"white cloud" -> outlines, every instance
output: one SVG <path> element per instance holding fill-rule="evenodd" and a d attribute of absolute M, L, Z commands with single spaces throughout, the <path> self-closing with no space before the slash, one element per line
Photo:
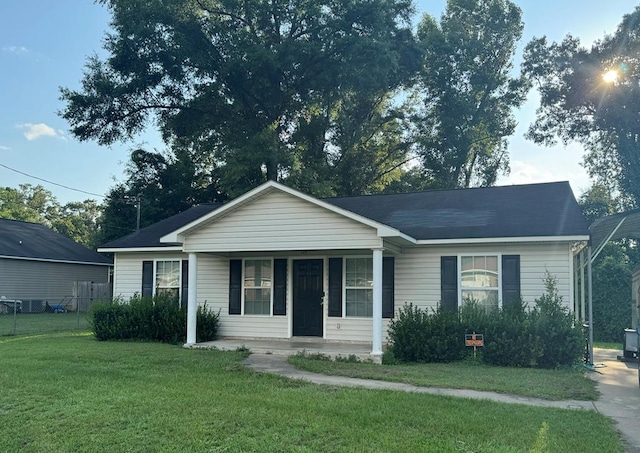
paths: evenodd
<path fill-rule="evenodd" d="M 7 151 L 12 149 L 9 147 L 0 145 L 0 151 Z"/>
<path fill-rule="evenodd" d="M 1 49 L 5 52 L 14 53 L 12 54 L 20 55 L 24 55 L 28 53 L 29 53 L 29 51 L 26 47 L 22 46 L 5 46 Z"/>
<path fill-rule="evenodd" d="M 32 141 L 42 137 L 55 137 L 65 139 L 60 130 L 56 131 L 51 127 L 44 123 L 40 123 L 34 124 L 32 123 L 18 124 L 17 127 L 23 129 L 23 135 L 28 139 L 26 140 Z"/>

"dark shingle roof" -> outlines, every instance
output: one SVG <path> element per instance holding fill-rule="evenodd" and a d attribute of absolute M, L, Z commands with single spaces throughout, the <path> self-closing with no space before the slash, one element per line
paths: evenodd
<path fill-rule="evenodd" d="M 416 240 L 436 240 L 525 237 L 589 236 L 588 228 L 568 182 L 549 183 L 482 188 L 443 190 L 398 194 L 327 198 L 322 201 L 394 228 Z M 161 237 L 219 208 L 221 203 L 200 205 L 120 239 L 105 244 L 102 248 L 166 247 L 178 245 L 158 242 Z"/>
<path fill-rule="evenodd" d="M 180 244 L 168 243 L 161 243 L 160 238 L 219 208 L 223 203 L 209 203 L 195 206 L 187 210 L 144 228 L 127 236 L 120 238 L 103 245 L 99 248 L 125 248 L 148 247 L 172 247 Z"/>
<path fill-rule="evenodd" d="M 439 190 L 402 194 L 376 195 L 324 199 L 329 203 L 397 229 L 416 239 L 426 240 L 447 239 L 494 238 L 589 235 L 588 228 L 568 182 L 534 184 L 467 189 Z"/>
<path fill-rule="evenodd" d="M 4 219 L 0 219 L 0 256 L 26 259 L 69 262 L 91 264 L 110 265 L 111 261 L 103 256 L 40 224 Z"/>

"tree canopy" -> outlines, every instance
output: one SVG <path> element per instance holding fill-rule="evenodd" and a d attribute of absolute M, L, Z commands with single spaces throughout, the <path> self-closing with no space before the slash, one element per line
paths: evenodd
<path fill-rule="evenodd" d="M 358 146 L 364 137 L 350 136 L 340 143 L 341 133 L 335 121 L 353 108 L 375 116 L 380 106 L 380 98 L 410 79 L 416 51 L 409 22 L 412 10 L 410 0 L 382 0 L 337 2 L 333 0 L 246 1 L 242 0 L 189 0 L 178 2 L 155 0 L 102 0 L 111 10 L 113 32 L 106 37 L 105 46 L 110 56 L 104 60 L 89 58 L 80 92 L 62 88 L 62 98 L 67 104 L 61 115 L 70 122 L 72 134 L 81 140 L 94 139 L 103 144 L 131 138 L 154 120 L 170 146 L 188 147 L 214 155 L 218 166 L 225 170 L 223 184 L 229 192 L 242 191 L 267 179 L 299 180 L 308 172 L 322 172 L 340 162 L 343 156 L 359 155 Z"/>
<path fill-rule="evenodd" d="M 200 161 L 188 149 L 177 149 L 172 152 L 154 152 L 141 149 L 136 149 L 131 152 L 130 159 L 125 170 L 126 179 L 111 189 L 105 202 L 102 222 L 102 241 L 105 242 L 125 235 L 135 231 L 137 227 L 137 204 L 140 203 L 140 227 L 145 227 L 198 204 L 225 200 L 226 196 L 217 190 L 218 184 L 217 172 L 210 162 Z"/>
<path fill-rule="evenodd" d="M 615 33 L 596 42 L 589 49 L 582 47 L 579 40 L 569 35 L 560 43 L 549 43 L 545 37 L 535 39 L 526 46 L 524 69 L 528 76 L 536 83 L 541 97 L 536 120 L 529 128 L 528 137 L 538 143 L 550 145 L 560 140 L 564 143 L 575 141 L 582 144 L 587 151 L 584 162 L 591 176 L 599 183 L 616 188 L 637 207 L 640 198 L 640 7 L 636 7 L 635 11 L 624 16 Z"/>
<path fill-rule="evenodd" d="M 499 175 L 509 172 L 509 159 L 507 149 L 507 137 L 513 134 L 516 123 L 512 112 L 524 102 L 529 86 L 524 78 L 512 76 L 513 62 L 517 44 L 521 37 L 523 28 L 521 9 L 508 0 L 449 0 L 439 23 L 432 17 L 426 14 L 418 26 L 418 37 L 425 56 L 415 93 L 417 111 L 413 121 L 417 131 L 417 153 L 422 163 L 423 173 L 435 186 L 448 188 L 493 185 Z"/>

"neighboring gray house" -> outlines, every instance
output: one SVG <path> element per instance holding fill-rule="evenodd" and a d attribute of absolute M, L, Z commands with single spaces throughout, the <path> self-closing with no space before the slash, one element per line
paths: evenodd
<path fill-rule="evenodd" d="M 182 301 L 188 304 L 187 344 L 195 343 L 196 306 L 205 306 L 219 312 L 221 337 L 287 339 L 297 337 L 318 337 L 328 341 L 365 342 L 371 344 L 373 356 L 381 355 L 388 322 L 408 302 L 423 308 L 445 307 L 454 310 L 470 296 L 489 306 L 502 306 L 519 297 L 531 305 L 545 290 L 543 279 L 547 271 L 557 279 L 559 293 L 570 308 L 574 303 L 574 249 L 589 240 L 589 231 L 568 182 L 500 187 L 319 199 L 270 181 L 225 204 L 201 205 L 101 247 L 99 251 L 114 253 L 114 296 L 150 295 L 167 291 L 178 293 Z"/>
<path fill-rule="evenodd" d="M 42 311 L 48 301 L 50 305 L 64 303 L 74 303 L 70 299 L 73 294 L 74 282 L 108 283 L 112 262 L 103 256 L 40 224 L 4 219 L 0 219 L 0 298 L 23 300 L 23 311 Z"/>

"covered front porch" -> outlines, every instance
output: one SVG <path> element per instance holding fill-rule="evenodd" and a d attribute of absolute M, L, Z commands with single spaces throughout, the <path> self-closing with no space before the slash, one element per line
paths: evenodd
<path fill-rule="evenodd" d="M 317 340 L 317 350 L 327 350 L 331 342 L 351 341 L 367 344 L 367 352 L 375 358 L 382 356 L 383 318 L 390 319 L 394 311 L 394 256 L 402 253 L 402 246 L 414 242 L 397 230 L 316 199 L 270 181 L 190 224 L 161 237 L 161 242 L 180 244 L 182 253 L 188 256 L 188 270 L 181 283 L 183 290 L 187 287 L 187 346 L 196 346 L 197 308 L 209 301 L 220 314 L 220 335 L 229 338 L 248 339 L 261 338 L 279 342 L 267 349 L 282 350 L 284 339 L 290 343 L 284 349 L 306 349 L 295 345 L 299 338 L 312 337 Z M 339 347 L 334 353 L 345 352 Z"/>
<path fill-rule="evenodd" d="M 226 350 L 233 350 L 243 346 L 254 351 L 278 353 L 289 355 L 302 350 L 324 353 L 333 357 L 364 354 L 378 362 L 383 352 L 383 318 L 390 319 L 393 313 L 393 256 L 384 256 L 382 248 L 372 250 L 308 251 L 304 254 L 283 252 L 274 253 L 236 252 L 225 257 L 215 257 L 208 253 L 188 253 L 187 347 L 213 347 Z M 208 270 L 213 259 L 218 261 L 229 281 L 227 289 L 229 304 L 213 305 L 220 310 L 221 340 L 215 344 L 201 344 L 196 342 L 197 317 L 196 311 L 203 301 L 214 299 L 199 283 L 211 279 Z M 254 294 L 261 280 L 263 288 L 258 290 L 266 296 L 258 311 L 248 303 L 249 296 Z M 352 269 L 362 262 L 367 263 L 359 272 L 362 288 L 350 289 L 347 283 L 355 280 Z M 351 301 L 353 295 L 364 296 L 365 300 Z"/>

